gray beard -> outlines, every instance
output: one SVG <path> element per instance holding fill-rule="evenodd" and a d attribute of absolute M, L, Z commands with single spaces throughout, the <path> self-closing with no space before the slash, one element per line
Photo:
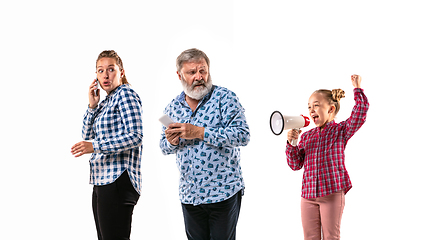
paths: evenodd
<path fill-rule="evenodd" d="M 200 100 L 210 92 L 212 88 L 212 81 L 209 73 L 209 75 L 206 83 L 204 80 L 196 81 L 194 81 L 191 86 L 188 85 L 183 75 L 181 75 L 182 77 L 181 81 L 184 91 L 185 94 L 189 97 L 196 100 Z M 202 86 L 201 86 L 196 89 L 194 89 L 195 86 L 202 83 L 204 85 Z"/>

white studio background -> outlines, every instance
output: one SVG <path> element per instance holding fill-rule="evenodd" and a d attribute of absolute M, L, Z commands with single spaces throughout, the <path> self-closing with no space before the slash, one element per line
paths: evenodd
<path fill-rule="evenodd" d="M 238 239 L 303 239 L 299 207 L 302 171 L 294 172 L 287 166 L 285 152 L 286 135 L 274 136 L 269 129 L 269 118 L 274 109 L 288 115 L 307 114 L 307 100 L 313 91 L 320 88 L 340 88 L 346 91 L 337 121 L 345 120 L 350 114 L 354 103 L 350 75 L 362 75 L 362 85 L 371 105 L 366 123 L 349 142 L 346 151 L 346 163 L 354 188 L 347 194 L 341 230 L 342 239 L 421 239 L 426 222 L 422 216 L 426 215 L 424 170 L 426 158 L 422 151 L 426 144 L 425 115 L 422 99 L 426 83 L 427 45 L 425 4 L 420 1 L 370 1 L 217 1 L 2 1 L 0 18 L 2 87 L 1 102 L 1 159 L 0 232 L 3 239 L 97 239 L 92 215 L 88 155 L 75 159 L 70 153 L 71 146 L 80 140 L 82 118 L 87 106 L 87 88 L 95 76 L 95 59 L 101 51 L 114 48 L 121 56 L 129 82 L 142 98 L 144 114 L 143 190 L 134 212 L 132 239 L 186 239 L 178 192 L 178 174 L 174 156 L 163 156 L 158 146 L 161 128 L 158 120 L 164 108 L 182 89 L 176 74 L 175 59 L 185 49 L 196 47 L 206 52 L 211 61 L 211 72 L 214 83 L 231 89 L 240 97 L 251 129 L 251 143 L 242 149 L 242 166 L 246 187 L 237 232 Z"/>

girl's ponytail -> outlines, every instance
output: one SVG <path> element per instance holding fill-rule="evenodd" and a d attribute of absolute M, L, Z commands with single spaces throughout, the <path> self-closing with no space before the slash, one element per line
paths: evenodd
<path fill-rule="evenodd" d="M 332 100 L 335 101 L 339 102 L 341 98 L 344 98 L 345 96 L 345 91 L 341 89 L 333 89 L 331 92 L 332 96 Z"/>

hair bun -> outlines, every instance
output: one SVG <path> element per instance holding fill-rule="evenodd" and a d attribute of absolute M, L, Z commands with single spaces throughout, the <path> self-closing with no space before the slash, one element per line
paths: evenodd
<path fill-rule="evenodd" d="M 345 91 L 341 89 L 333 89 L 332 92 L 332 99 L 335 101 L 339 102 L 340 100 L 341 99 L 345 97 Z"/>

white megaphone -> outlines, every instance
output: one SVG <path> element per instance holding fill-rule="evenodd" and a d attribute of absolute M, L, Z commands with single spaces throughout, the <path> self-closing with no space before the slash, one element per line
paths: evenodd
<path fill-rule="evenodd" d="M 310 121 L 308 117 L 302 115 L 300 116 L 289 116 L 283 115 L 278 111 L 274 111 L 271 116 L 270 119 L 270 127 L 272 131 L 275 135 L 279 135 L 285 130 L 291 129 L 295 129 L 299 130 L 300 128 L 308 126 L 310 123 Z M 297 139 L 295 139 L 290 143 L 295 147 L 297 143 Z"/>

